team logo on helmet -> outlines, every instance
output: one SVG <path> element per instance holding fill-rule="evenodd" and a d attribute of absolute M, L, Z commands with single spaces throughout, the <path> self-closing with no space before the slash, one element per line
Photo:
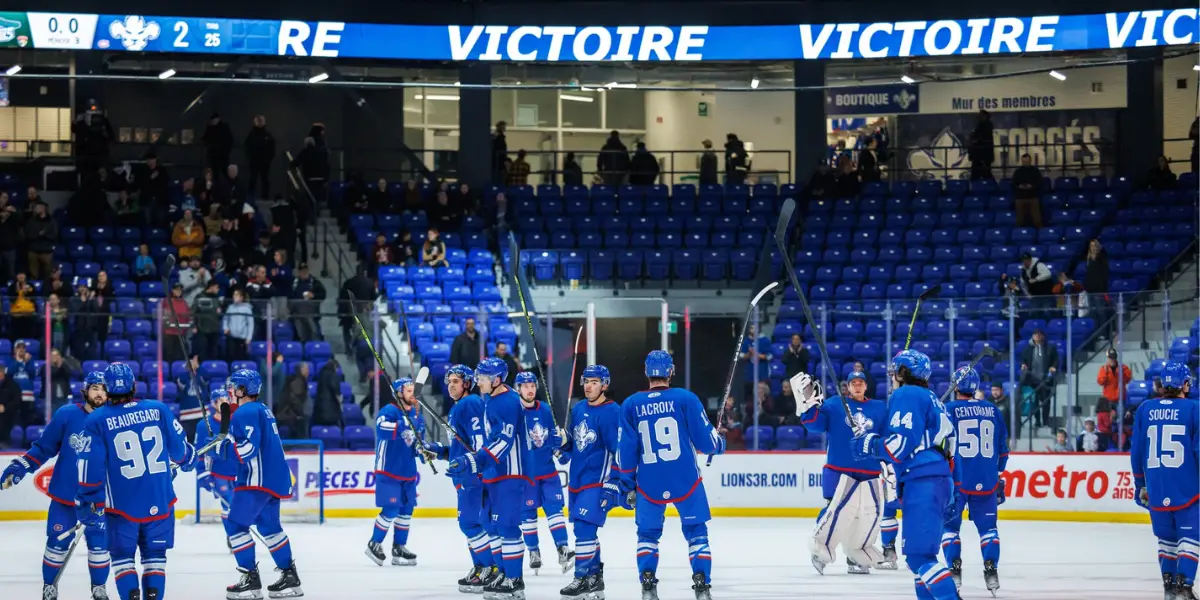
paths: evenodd
<path fill-rule="evenodd" d="M 595 431 L 591 430 L 586 421 L 583 421 L 574 427 L 574 436 L 576 447 L 578 451 L 583 451 L 591 444 L 597 441 L 598 437 Z"/>

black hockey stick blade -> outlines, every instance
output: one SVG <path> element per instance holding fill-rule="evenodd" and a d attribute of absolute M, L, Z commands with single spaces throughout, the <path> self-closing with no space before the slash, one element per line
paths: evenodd
<path fill-rule="evenodd" d="M 414 380 L 414 396 L 420 397 L 423 389 L 429 378 L 430 372 L 429 368 L 426 366 L 422 366 L 418 372 Z"/>
<path fill-rule="evenodd" d="M 219 407 L 221 421 L 219 425 L 219 433 L 221 436 L 225 436 L 229 434 L 232 409 L 230 403 L 223 403 Z"/>
<path fill-rule="evenodd" d="M 932 297 L 936 296 L 940 294 L 943 286 L 939 283 L 928 289 L 918 296 L 918 301 L 923 301 L 927 300 Z"/>
<path fill-rule="evenodd" d="M 161 274 L 164 280 L 169 279 L 171 272 L 175 269 L 177 261 L 176 257 L 173 255 L 168 255 L 163 264 Z"/>

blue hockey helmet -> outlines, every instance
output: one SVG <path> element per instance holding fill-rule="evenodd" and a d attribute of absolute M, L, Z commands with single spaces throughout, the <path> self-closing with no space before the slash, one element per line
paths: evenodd
<path fill-rule="evenodd" d="M 465 388 L 469 390 L 472 386 L 474 381 L 475 375 L 474 371 L 470 368 L 461 364 L 457 364 L 448 368 L 443 379 L 443 383 L 449 385 L 449 379 L 452 375 L 457 376 L 463 381 Z"/>
<path fill-rule="evenodd" d="M 929 357 L 923 353 L 918 351 L 909 349 L 897 353 L 893 359 L 892 364 L 894 372 L 898 372 L 900 367 L 905 367 L 913 378 L 928 381 L 931 374 L 931 363 Z"/>
<path fill-rule="evenodd" d="M 215 389 L 210 392 L 210 402 L 214 405 L 219 405 L 223 401 L 228 400 L 228 394 L 227 390 L 223 389 Z"/>
<path fill-rule="evenodd" d="M 588 379 L 599 379 L 603 385 L 609 385 L 611 380 L 610 372 L 606 366 L 597 364 L 585 367 L 581 376 L 580 381 L 581 386 Z"/>
<path fill-rule="evenodd" d="M 1168 361 L 1164 366 L 1160 374 L 1159 380 L 1162 388 L 1182 389 L 1186 383 L 1190 382 L 1191 378 L 1190 368 L 1185 364 L 1175 361 Z"/>
<path fill-rule="evenodd" d="M 866 375 L 860 371 L 853 371 L 849 373 L 846 379 L 847 383 L 854 380 L 861 380 L 865 382 L 867 381 Z"/>
<path fill-rule="evenodd" d="M 538 383 L 536 375 L 531 371 L 521 371 L 516 374 L 515 379 L 515 385 L 519 386 L 523 384 L 530 383 L 536 384 Z"/>
<path fill-rule="evenodd" d="M 479 363 L 475 373 L 477 380 L 485 377 L 494 378 L 498 378 L 502 381 L 506 379 L 508 374 L 508 370 L 507 363 L 503 360 L 495 357 L 485 359 Z"/>
<path fill-rule="evenodd" d="M 968 366 L 964 366 L 956 370 L 952 377 L 952 382 L 956 387 L 958 393 L 970 395 L 974 395 L 977 391 L 981 383 L 979 374 L 975 369 Z"/>
<path fill-rule="evenodd" d="M 229 377 L 228 384 L 231 391 L 230 398 L 235 399 L 242 397 L 235 393 L 239 388 L 244 389 L 244 396 L 249 397 L 256 397 L 261 393 L 262 383 L 261 377 L 258 372 L 247 369 L 239 369 Z"/>
<path fill-rule="evenodd" d="M 103 377 L 104 384 L 107 392 L 112 395 L 128 395 L 134 393 L 136 386 L 136 378 L 131 368 L 126 364 L 117 362 L 111 364 L 104 370 Z"/>
<path fill-rule="evenodd" d="M 404 387 L 411 385 L 415 387 L 415 383 L 413 379 L 408 377 L 402 377 L 394 380 L 391 384 L 393 393 L 399 396 L 401 395 Z"/>
<path fill-rule="evenodd" d="M 671 356 L 668 352 L 661 350 L 656 350 L 649 352 L 645 360 L 645 377 L 658 379 L 671 377 L 674 371 L 673 360 Z"/>
<path fill-rule="evenodd" d="M 105 384 L 104 371 L 97 370 L 89 372 L 85 377 L 84 384 L 85 390 L 94 385 L 99 385 L 104 386 Z"/>

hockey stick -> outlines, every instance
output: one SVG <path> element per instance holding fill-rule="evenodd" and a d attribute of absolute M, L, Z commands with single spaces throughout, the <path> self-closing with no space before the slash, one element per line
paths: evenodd
<path fill-rule="evenodd" d="M 60 535 L 57 540 L 61 541 L 72 535 L 75 535 L 69 546 L 62 562 L 52 582 L 52 586 L 57 587 L 74 552 L 76 547 L 84 536 L 84 525 L 79 522 L 76 526 Z"/>
<path fill-rule="evenodd" d="M 181 325 L 173 303 L 173 297 L 169 281 L 171 273 L 175 268 L 177 261 L 175 255 L 168 255 L 164 263 L 161 274 L 165 295 L 164 303 L 169 309 L 175 328 L 180 328 Z M 181 334 L 177 336 L 185 360 L 185 364 L 191 378 L 190 387 L 194 390 L 198 382 L 198 375 L 195 367 L 192 363 L 190 349 L 185 335 Z M 204 422 L 210 436 L 214 435 L 211 425 L 206 417 Z M 197 398 L 203 408 L 204 398 Z M 163 364 L 158 367 L 163 369 Z"/>
<path fill-rule="evenodd" d="M 578 346 L 584 329 L 581 325 L 578 329 L 572 349 L 572 367 L 567 396 L 566 400 L 567 408 L 565 420 L 567 434 L 570 436 L 572 406 L 574 385 L 579 353 L 578 352 Z"/>
<path fill-rule="evenodd" d="M 717 414 L 717 429 L 721 429 L 725 412 L 726 399 L 730 396 L 733 384 L 741 354 L 741 347 L 745 339 L 749 324 L 760 301 L 781 284 L 773 280 L 754 295 L 750 301 L 734 350 L 732 361 L 726 380 L 723 394 L 720 399 L 720 407 Z M 706 466 L 711 466 L 713 458 L 712 454 L 707 458 Z M 751 351 L 756 351 L 753 345 Z"/>
<path fill-rule="evenodd" d="M 999 356 L 999 352 L 989 346 L 984 346 L 982 350 L 971 362 L 967 367 L 973 369 L 985 358 L 988 357 L 995 357 Z M 950 387 L 948 389 L 939 400 L 944 404 L 949 397 L 957 390 L 959 381 L 952 379 Z"/>
<path fill-rule="evenodd" d="M 521 311 L 527 326 L 530 337 L 531 349 L 541 384 L 546 394 L 547 402 L 550 406 L 553 425 L 557 429 L 557 420 L 554 414 L 554 405 L 551 392 L 537 347 L 537 342 L 532 317 L 529 311 L 524 291 L 525 281 L 520 262 L 520 248 L 513 233 L 509 231 L 509 247 L 511 264 L 510 264 L 519 301 L 521 305 Z"/>
<path fill-rule="evenodd" d="M 923 301 L 940 293 L 941 289 L 941 284 L 937 284 L 924 292 L 917 298 L 910 322 L 905 344 L 904 349 L 908 350 L 911 344 L 913 328 L 918 317 L 920 307 Z"/>

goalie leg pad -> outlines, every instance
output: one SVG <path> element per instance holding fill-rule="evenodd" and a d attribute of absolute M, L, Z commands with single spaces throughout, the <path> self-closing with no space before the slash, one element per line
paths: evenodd
<path fill-rule="evenodd" d="M 879 491 L 872 489 L 872 482 L 877 480 L 860 481 L 846 475 L 841 475 L 828 505 L 818 520 L 810 546 L 812 554 L 825 563 L 832 563 L 836 558 L 836 547 L 840 544 L 846 549 L 861 550 L 869 538 L 873 541 L 878 534 L 879 528 L 878 517 L 873 517 L 862 524 L 858 523 L 865 510 L 868 515 L 882 515 Z M 873 562 L 859 564 L 870 566 Z"/>
<path fill-rule="evenodd" d="M 881 530 L 881 524 L 885 500 L 884 481 L 877 478 L 861 482 L 856 493 L 863 496 L 859 505 L 859 509 L 846 538 L 842 542 L 843 548 L 850 560 L 861 566 L 873 566 L 883 560 L 883 555 L 876 546 Z"/>

